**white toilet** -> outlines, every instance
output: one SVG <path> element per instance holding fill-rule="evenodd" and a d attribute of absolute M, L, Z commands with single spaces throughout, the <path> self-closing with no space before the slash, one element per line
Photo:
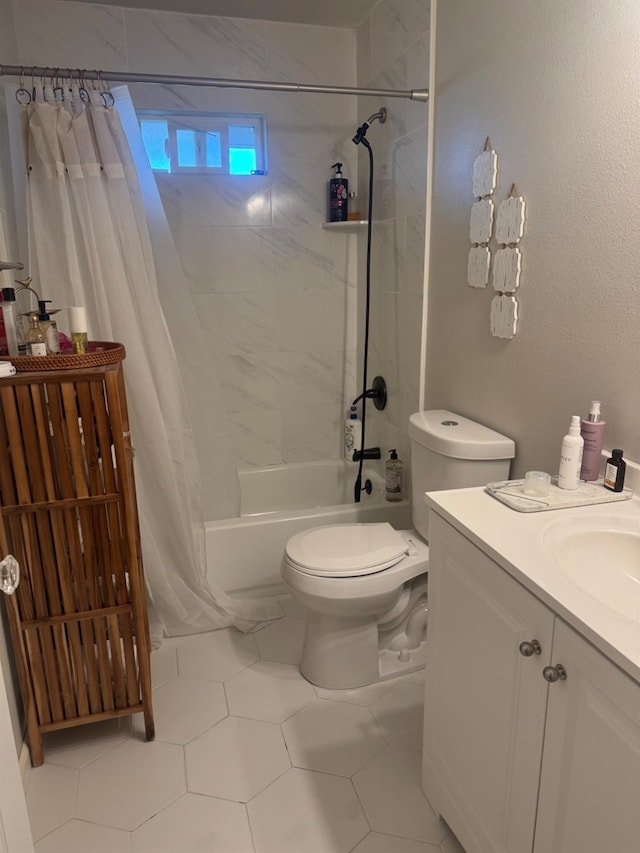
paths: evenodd
<path fill-rule="evenodd" d="M 481 485 L 508 478 L 510 461 L 516 453 L 513 440 L 452 412 L 438 410 L 417 413 L 410 417 L 409 436 L 411 445 L 412 519 L 416 530 L 396 531 L 387 523 L 350 524 L 315 527 L 292 536 L 286 545 L 281 574 L 292 596 L 304 604 L 309 611 L 300 671 L 312 684 L 332 689 L 358 688 L 424 666 L 427 603 L 428 531 L 424 492 Z"/>

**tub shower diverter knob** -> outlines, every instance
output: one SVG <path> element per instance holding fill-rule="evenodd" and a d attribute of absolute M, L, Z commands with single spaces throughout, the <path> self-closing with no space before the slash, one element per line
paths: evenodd
<path fill-rule="evenodd" d="M 542 650 L 540 643 L 537 639 L 534 639 L 530 641 L 523 641 L 519 646 L 519 650 L 520 654 L 526 657 L 529 657 L 533 655 L 540 655 Z"/>
<path fill-rule="evenodd" d="M 554 666 L 548 666 L 544 668 L 542 673 L 545 680 L 550 683 L 556 683 L 559 679 L 563 681 L 567 679 L 567 672 L 562 663 Z"/>

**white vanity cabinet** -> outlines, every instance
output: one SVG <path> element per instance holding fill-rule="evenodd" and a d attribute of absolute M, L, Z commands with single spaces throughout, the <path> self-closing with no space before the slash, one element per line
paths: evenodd
<path fill-rule="evenodd" d="M 640 686 L 608 660 L 489 557 L 441 517 L 432 513 L 430 523 L 429 611 L 424 744 L 423 787 L 433 807 L 446 819 L 468 853 L 638 853 L 640 846 Z"/>

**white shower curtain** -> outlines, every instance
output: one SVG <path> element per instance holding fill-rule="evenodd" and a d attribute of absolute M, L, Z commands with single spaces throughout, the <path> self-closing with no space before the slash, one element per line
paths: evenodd
<path fill-rule="evenodd" d="M 152 632 L 157 643 L 162 632 L 168 635 L 190 634 L 231 625 L 249 631 L 257 622 L 282 615 L 277 602 L 236 600 L 207 583 L 199 471 L 193 437 L 175 351 L 160 304 L 153 253 L 140 190 L 131 151 L 117 111 L 105 106 L 99 90 L 90 91 L 90 103 L 84 104 L 75 85 L 66 100 L 57 104 L 51 89 L 41 90 L 37 100 L 24 109 L 24 143 L 28 169 L 27 186 L 30 273 L 42 298 L 53 299 L 55 306 L 84 305 L 87 310 L 90 339 L 120 341 L 126 346 L 125 375 L 133 443 L 136 449 L 135 469 L 143 558 L 151 607 Z M 180 299 L 181 282 L 172 282 Z"/>

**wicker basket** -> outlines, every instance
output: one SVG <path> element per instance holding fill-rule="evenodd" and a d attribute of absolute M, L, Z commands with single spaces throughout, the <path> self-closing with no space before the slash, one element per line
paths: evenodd
<path fill-rule="evenodd" d="M 60 354 L 45 356 L 16 356 L 9 359 L 18 372 L 43 371 L 90 368 L 118 363 L 126 357 L 125 346 L 116 342 L 92 341 L 88 344 L 90 351 L 84 354 Z"/>

